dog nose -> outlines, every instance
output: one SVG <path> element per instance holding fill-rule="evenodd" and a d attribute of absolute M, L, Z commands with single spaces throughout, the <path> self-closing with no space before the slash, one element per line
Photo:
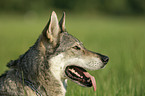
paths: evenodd
<path fill-rule="evenodd" d="M 109 60 L 109 57 L 107 56 L 102 56 L 102 60 L 104 64 L 107 64 Z"/>

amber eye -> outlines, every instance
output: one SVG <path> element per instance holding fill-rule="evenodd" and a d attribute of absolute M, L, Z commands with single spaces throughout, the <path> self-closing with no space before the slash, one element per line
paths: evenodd
<path fill-rule="evenodd" d="M 77 50 L 80 50 L 81 48 L 77 46 L 72 47 Z"/>

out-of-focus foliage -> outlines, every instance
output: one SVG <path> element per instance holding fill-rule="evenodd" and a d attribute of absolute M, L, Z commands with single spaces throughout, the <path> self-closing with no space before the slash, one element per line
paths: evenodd
<path fill-rule="evenodd" d="M 145 14 L 145 0 L 0 0 L 0 11 L 9 12 L 13 12 L 24 13 L 32 10 L 33 11 L 43 11 L 54 8 L 52 9 L 66 10 L 76 12 L 88 11 L 89 10 L 96 12 L 101 12 L 106 13 L 119 15 L 134 14 Z"/>

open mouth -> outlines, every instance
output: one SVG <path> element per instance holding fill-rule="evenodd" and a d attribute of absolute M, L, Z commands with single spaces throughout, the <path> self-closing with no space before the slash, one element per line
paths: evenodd
<path fill-rule="evenodd" d="M 93 86 L 95 92 L 96 90 L 96 82 L 94 77 L 89 74 L 86 70 L 80 67 L 76 66 L 72 66 L 74 65 L 70 66 L 67 66 L 65 70 L 65 74 L 68 78 L 82 86 L 88 87 L 92 87 Z"/>

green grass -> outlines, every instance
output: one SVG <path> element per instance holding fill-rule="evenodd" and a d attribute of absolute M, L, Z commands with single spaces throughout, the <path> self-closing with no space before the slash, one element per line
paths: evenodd
<path fill-rule="evenodd" d="M 78 16 L 68 14 L 66 20 L 66 25 L 68 32 L 75 36 L 80 39 L 79 40 L 83 42 L 86 48 L 93 51 L 104 54 L 108 55 L 110 58 L 110 60 L 106 67 L 103 69 L 95 71 L 88 71 L 96 78 L 97 88 L 96 92 L 93 91 L 93 88 L 87 88 L 81 87 L 74 83 L 70 81 L 68 83 L 68 88 L 66 96 L 145 96 L 145 69 L 145 42 L 145 19 L 141 17 L 120 17 L 100 16 L 92 15 L 82 16 L 84 15 Z M 41 32 L 47 21 L 49 17 L 48 13 L 47 15 L 38 17 L 34 16 L 35 17 L 24 16 L 10 15 L 6 15 L 0 16 L 0 75 L 7 69 L 5 65 L 6 65 L 9 60 L 16 59 L 20 55 L 24 53 L 31 45 L 33 45 L 36 40 Z"/>

